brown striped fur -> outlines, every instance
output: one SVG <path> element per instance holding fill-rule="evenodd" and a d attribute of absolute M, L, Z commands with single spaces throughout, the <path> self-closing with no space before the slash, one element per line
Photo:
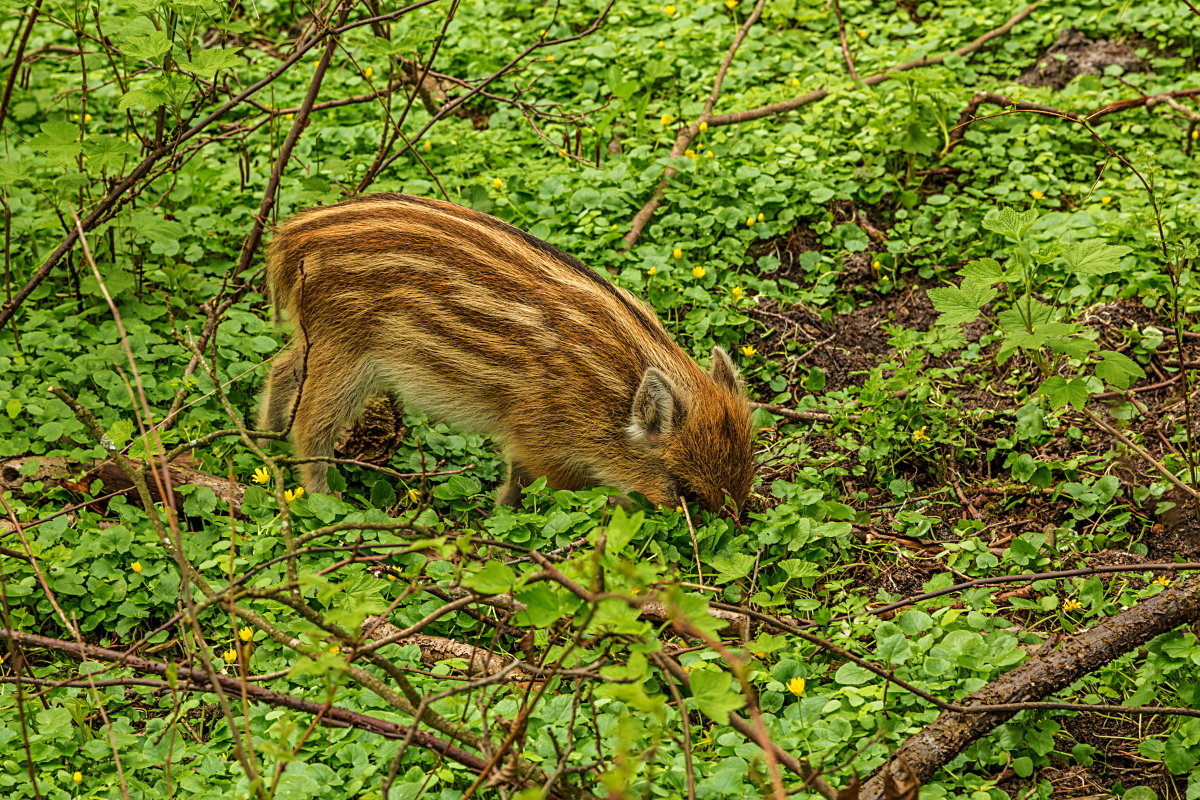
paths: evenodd
<path fill-rule="evenodd" d="M 497 499 L 514 504 L 527 484 L 543 474 L 551 487 L 566 489 L 602 484 L 641 493 L 657 504 L 674 504 L 681 493 L 711 509 L 746 500 L 754 474 L 748 407 L 735 369 L 725 351 L 714 348 L 711 372 L 703 372 L 672 340 L 649 308 L 572 257 L 502 221 L 453 204 L 398 194 L 376 194 L 299 213 L 280 226 L 269 248 L 268 276 L 276 308 L 289 314 L 294 331 L 292 348 L 275 360 L 259 420 L 265 429 L 284 430 L 296 403 L 293 436 L 299 456 L 329 456 L 338 431 L 355 421 L 370 396 L 386 391 L 440 420 L 497 438 L 509 462 L 509 477 Z M 304 485 L 311 491 L 328 491 L 325 463 L 304 465 Z"/>

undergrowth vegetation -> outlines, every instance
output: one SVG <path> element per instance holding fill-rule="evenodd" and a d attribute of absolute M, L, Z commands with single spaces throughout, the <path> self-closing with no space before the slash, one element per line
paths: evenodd
<path fill-rule="evenodd" d="M 204 0 L 0 1 L 3 272 L 0 341 L 0 622 L 0 786 L 13 798 L 820 797 L 971 798 L 1121 796 L 1134 800 L 1200 796 L 1200 660 L 1186 567 L 1200 560 L 1194 367 L 1200 363 L 1194 222 L 1200 215 L 1196 42 L 1200 21 L 1185 2 L 947 3 L 798 0 L 542 4 L 511 0 L 382 4 L 217 3 Z M 740 363 L 754 409 L 760 478 L 742 515 L 612 504 L 609 489 L 560 492 L 535 483 L 520 508 L 492 507 L 504 465 L 491 443 L 380 400 L 340 445 L 332 496 L 304 494 L 287 443 L 251 436 L 257 392 L 284 340 L 264 295 L 261 245 L 275 222 L 300 209 L 375 190 L 443 198 L 502 218 L 574 255 L 651 304 L 682 347 L 700 359 L 720 344 Z M 975 702 L 1055 704 L 992 711 L 991 722 L 923 761 L 920 732 L 971 714 L 950 706 L 979 691 Z M 1104 657 L 1053 667 L 1057 644 L 1103 629 L 1124 645 Z M 1044 694 L 987 695 L 1018 666 Z M 1161 629 L 1124 622 L 1138 608 L 1160 609 Z"/>

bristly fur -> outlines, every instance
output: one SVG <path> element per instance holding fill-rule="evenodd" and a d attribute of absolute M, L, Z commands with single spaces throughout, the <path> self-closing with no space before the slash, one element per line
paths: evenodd
<path fill-rule="evenodd" d="M 329 456 L 340 429 L 356 420 L 370 396 L 391 391 L 411 407 L 462 428 L 493 435 L 503 446 L 511 471 L 498 501 L 516 503 L 524 486 L 543 474 L 554 489 L 604 485 L 640 492 L 656 503 L 675 504 L 680 493 L 714 510 L 730 499 L 741 506 L 754 476 L 748 407 L 735 369 L 724 350 L 714 349 L 712 374 L 703 372 L 670 338 L 651 309 L 571 256 L 500 220 L 449 203 L 399 194 L 374 194 L 296 214 L 279 228 L 269 248 L 268 275 L 273 303 L 290 317 L 294 332 L 292 348 L 275 361 L 259 419 L 264 428 L 284 429 L 299 394 L 292 434 L 300 457 Z M 304 465 L 305 485 L 310 491 L 327 491 L 325 463 Z"/>

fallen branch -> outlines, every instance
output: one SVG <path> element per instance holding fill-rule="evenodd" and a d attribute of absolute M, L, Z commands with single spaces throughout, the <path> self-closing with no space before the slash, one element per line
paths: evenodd
<path fill-rule="evenodd" d="M 1086 631 L 1065 639 L 1058 648 L 1012 669 L 963 700 L 959 705 L 1018 705 L 1011 710 L 974 713 L 968 710 L 943 712 L 932 724 L 908 740 L 862 786 L 859 800 L 883 800 L 887 795 L 885 787 L 889 781 L 904 781 L 911 775 L 919 782 L 925 782 L 972 743 L 1012 717 L 1021 704 L 1049 696 L 1068 687 L 1085 675 L 1144 644 L 1152 638 L 1180 626 L 1200 621 L 1200 577 L 1179 583 Z"/>

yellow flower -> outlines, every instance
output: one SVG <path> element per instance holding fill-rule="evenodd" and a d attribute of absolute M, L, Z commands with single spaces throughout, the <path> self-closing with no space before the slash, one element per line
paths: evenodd
<path fill-rule="evenodd" d="M 639 595 L 641 590 L 640 587 L 635 586 L 630 588 L 630 594 L 635 595 Z"/>
<path fill-rule="evenodd" d="M 369 66 L 364 69 L 363 73 L 365 78 L 370 79 L 373 75 L 373 68 Z"/>
<path fill-rule="evenodd" d="M 662 48 L 666 47 L 665 46 L 665 42 L 661 40 L 657 42 L 657 47 Z"/>
<path fill-rule="evenodd" d="M 340 654 L 340 646 L 335 645 L 330 648 L 330 653 L 334 655 Z"/>
<path fill-rule="evenodd" d="M 504 185 L 503 181 L 498 178 L 494 178 L 491 182 L 494 188 L 498 189 L 502 189 Z"/>
<path fill-rule="evenodd" d="M 724 4 L 727 9 L 732 10 L 739 5 L 739 0 L 725 0 Z"/>
<path fill-rule="evenodd" d="M 541 29 L 539 36 L 544 38 L 547 34 L 547 30 L 543 29 L 542 31 Z"/>
<path fill-rule="evenodd" d="M 668 16 L 673 16 L 677 10 L 675 5 L 665 5 L 662 10 Z"/>
<path fill-rule="evenodd" d="M 671 124 L 674 119 L 672 115 L 668 113 L 664 113 L 660 118 L 660 122 L 663 126 L 667 126 Z"/>
<path fill-rule="evenodd" d="M 806 683 L 805 679 L 801 677 L 795 677 L 788 681 L 787 687 L 790 692 L 797 696 L 803 695 Z"/>
<path fill-rule="evenodd" d="M 548 54 L 545 59 L 547 62 L 551 62 L 555 60 L 555 56 L 552 54 Z"/>
<path fill-rule="evenodd" d="M 432 149 L 432 145 L 430 141 L 426 140 L 423 144 L 423 148 L 425 152 L 430 152 Z"/>
<path fill-rule="evenodd" d="M 1042 199 L 1046 196 L 1042 191 L 1038 190 L 1033 190 L 1029 193 L 1033 199 L 1038 200 Z"/>
<path fill-rule="evenodd" d="M 83 119 L 85 123 L 89 123 L 93 120 L 93 116 L 90 113 L 84 114 Z M 1193 138 L 1195 138 L 1195 130 L 1193 133 Z"/>
<path fill-rule="evenodd" d="M 704 153 L 705 158 L 712 158 L 715 156 L 714 155 L 713 151 L 709 150 Z"/>
<path fill-rule="evenodd" d="M 393 573 L 389 572 L 387 576 L 389 580 L 397 580 L 397 576 Z"/>
<path fill-rule="evenodd" d="M 751 345 L 745 345 L 740 348 L 743 355 L 748 358 L 753 357 L 757 354 L 757 350 L 755 346 Z"/>
<path fill-rule="evenodd" d="M 672 254 L 674 258 L 679 259 L 683 257 L 683 252 L 681 248 L 677 247 L 673 250 Z"/>
<path fill-rule="evenodd" d="M 1083 605 L 1075 599 L 1068 599 L 1063 602 L 1061 607 L 1063 611 L 1070 612 L 1079 610 L 1083 608 Z"/>
<path fill-rule="evenodd" d="M 245 642 L 250 642 L 253 637 L 253 630 L 248 627 L 243 627 L 238 631 L 238 635 L 241 640 Z"/>
<path fill-rule="evenodd" d="M 709 126 L 707 122 L 703 121 L 698 124 L 698 130 L 701 132 L 706 132 Z"/>
<path fill-rule="evenodd" d="M 142 565 L 137 560 L 130 565 L 131 570 L 136 573 L 142 573 L 143 569 Z"/>
<path fill-rule="evenodd" d="M 792 78 L 789 82 L 790 87 L 797 87 L 801 86 L 801 81 L 797 78 Z"/>
<path fill-rule="evenodd" d="M 695 159 L 697 156 L 696 151 L 690 148 L 686 150 L 684 154 L 686 158 Z"/>
<path fill-rule="evenodd" d="M 868 32 L 864 29 L 858 29 L 856 33 L 861 38 L 867 38 Z"/>
<path fill-rule="evenodd" d="M 568 153 L 565 149 L 561 148 L 557 151 L 560 156 L 565 158 L 568 157 Z"/>
<path fill-rule="evenodd" d="M 1171 584 L 1172 580 L 1164 575 L 1156 578 L 1153 583 L 1161 585 L 1165 587 Z"/>
<path fill-rule="evenodd" d="M 1200 129 L 1193 129 L 1191 132 L 1191 139 L 1197 139 L 1200 135 Z M 90 115 L 88 115 L 84 118 L 90 121 Z"/>
<path fill-rule="evenodd" d="M 748 227 L 753 227 L 757 219 L 753 216 L 747 218 L 747 223 L 746 223 Z"/>
<path fill-rule="evenodd" d="M 706 269 L 701 266 L 695 266 L 692 270 L 693 276 L 697 279 L 702 279 L 707 273 Z"/>
<path fill-rule="evenodd" d="M 647 275 L 651 276 L 656 275 L 657 271 L 656 267 L 650 267 L 647 271 Z"/>
<path fill-rule="evenodd" d="M 457 140 L 451 140 L 450 144 L 453 146 L 457 146 L 458 144 Z"/>
<path fill-rule="evenodd" d="M 926 434 L 927 426 L 922 426 L 913 432 L 912 437 L 913 441 L 931 441 L 929 436 Z"/>
<path fill-rule="evenodd" d="M 83 776 L 81 772 L 77 771 L 72 774 L 72 781 L 76 784 L 80 784 L 83 780 Z"/>
<path fill-rule="evenodd" d="M 765 220 L 765 214 L 760 212 L 757 216 L 757 221 L 760 222 L 764 222 Z"/>
<path fill-rule="evenodd" d="M 264 484 L 270 481 L 270 473 L 265 467 L 261 467 L 256 468 L 251 479 L 255 484 Z"/>
<path fill-rule="evenodd" d="M 304 487 L 298 487 L 293 490 L 285 490 L 284 494 L 284 498 L 286 502 L 290 503 L 304 494 Z"/>
<path fill-rule="evenodd" d="M 410 488 L 407 493 L 407 497 L 410 503 L 418 503 L 421 498 L 420 491 L 415 488 Z"/>
<path fill-rule="evenodd" d="M 1112 197 L 1107 195 L 1100 198 L 1100 202 L 1103 204 L 1108 204 L 1112 202 Z"/>
<path fill-rule="evenodd" d="M 741 300 L 744 296 L 744 289 L 740 286 L 736 286 L 732 288 L 731 293 L 732 299 L 736 302 Z"/>
<path fill-rule="evenodd" d="M 232 649 L 223 652 L 223 658 L 226 662 L 230 664 L 234 663 L 237 659 L 237 652 Z"/>

